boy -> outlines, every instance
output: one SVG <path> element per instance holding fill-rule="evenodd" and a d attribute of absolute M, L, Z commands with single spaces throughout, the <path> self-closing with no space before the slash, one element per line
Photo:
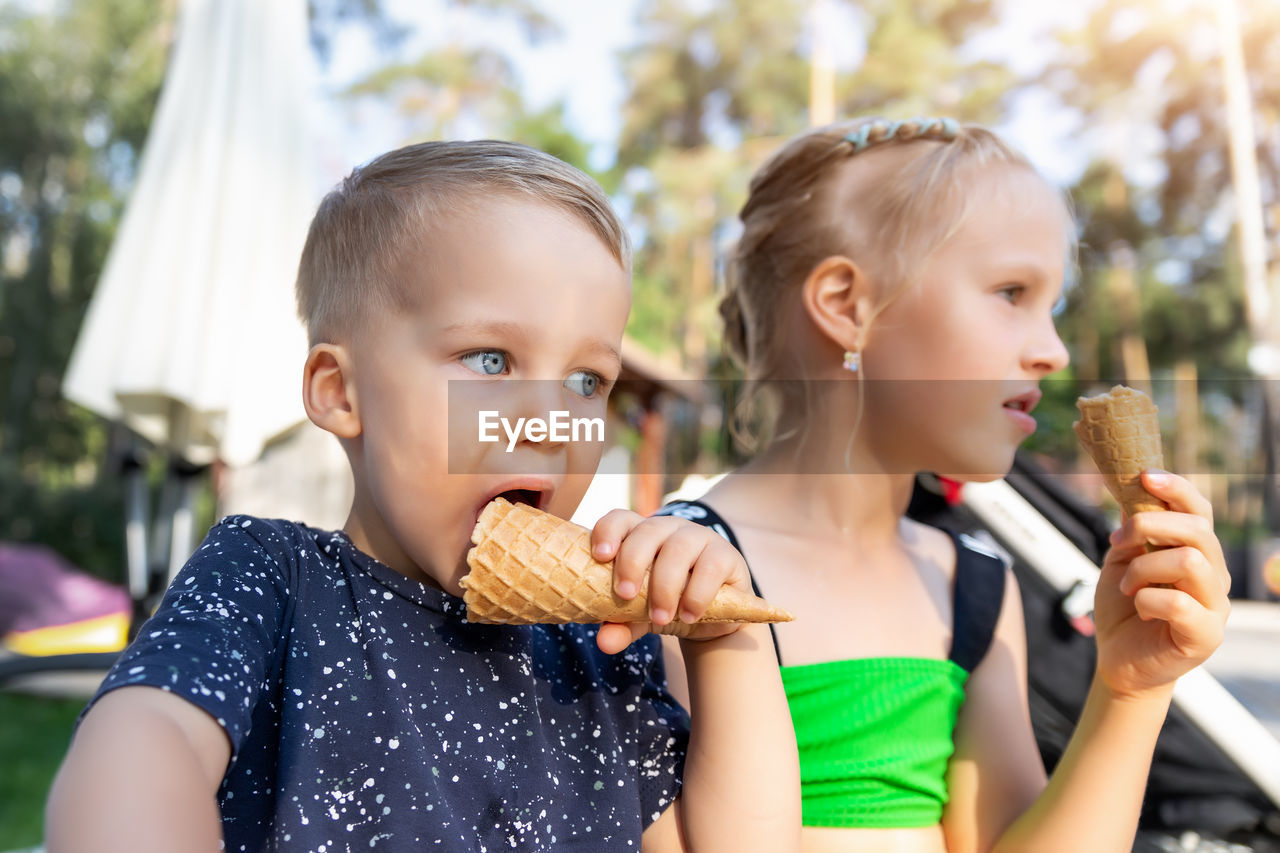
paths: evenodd
<path fill-rule="evenodd" d="M 299 849 L 595 850 L 790 849 L 798 843 L 798 768 L 782 689 L 765 626 L 700 626 L 681 644 L 690 676 L 693 727 L 666 690 L 656 636 L 641 636 L 678 618 L 694 621 L 723 582 L 750 590 L 744 561 L 713 534 L 681 520 L 611 512 L 592 531 L 596 557 L 615 560 L 617 592 L 628 599 L 650 563 L 650 625 L 489 626 L 467 623 L 459 595 L 470 534 L 480 510 L 499 493 L 566 517 L 575 509 L 600 458 L 599 443 L 521 439 L 516 446 L 467 440 L 450 387 L 495 402 L 511 420 L 559 407 L 603 416 L 606 393 L 621 369 L 618 351 L 629 307 L 629 250 L 624 230 L 598 186 L 575 169 L 525 146 L 496 142 L 436 142 L 394 150 L 357 170 L 321 204 L 304 249 L 298 279 L 299 306 L 313 344 L 304 368 L 303 396 L 310 419 L 342 440 L 354 474 L 355 498 L 343 532 L 327 533 L 280 521 L 232 516 L 214 528 L 102 686 L 80 726 L 50 797 L 47 842 L 50 850 L 215 850 Z"/>

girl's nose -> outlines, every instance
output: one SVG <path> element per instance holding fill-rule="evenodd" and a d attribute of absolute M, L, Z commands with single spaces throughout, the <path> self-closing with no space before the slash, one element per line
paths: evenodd
<path fill-rule="evenodd" d="M 1069 353 L 1050 318 L 1046 323 L 1043 331 L 1030 342 L 1024 360 L 1028 367 L 1035 372 L 1049 374 L 1065 368 L 1069 362 Z"/>

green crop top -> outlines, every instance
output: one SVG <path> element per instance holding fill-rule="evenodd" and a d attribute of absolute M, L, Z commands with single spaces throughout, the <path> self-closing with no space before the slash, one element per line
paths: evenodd
<path fill-rule="evenodd" d="M 991 642 L 1003 598 L 1006 569 L 1002 559 L 970 537 L 954 535 L 957 557 L 953 594 L 953 644 L 948 660 L 899 657 L 843 660 L 780 668 L 795 730 L 800 759 L 803 818 L 804 826 L 863 828 L 900 828 L 938 825 L 947 799 L 946 768 L 954 749 L 953 734 L 968 675 L 983 658 Z M 682 517 L 711 528 L 739 547 L 730 527 L 708 506 L 695 501 L 669 504 L 659 512 Z"/>

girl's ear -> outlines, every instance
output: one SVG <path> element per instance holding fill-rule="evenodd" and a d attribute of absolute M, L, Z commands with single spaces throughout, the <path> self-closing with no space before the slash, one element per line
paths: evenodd
<path fill-rule="evenodd" d="M 316 425 L 342 439 L 356 438 L 362 431 L 357 404 L 354 375 L 349 352 L 341 345 L 323 343 L 312 347 L 305 362 L 303 380 L 303 403 L 309 418 Z"/>
<path fill-rule="evenodd" d="M 863 348 L 871 319 L 874 305 L 870 282 L 861 268 L 848 257 L 838 255 L 825 258 L 814 267 L 805 281 L 802 290 L 802 298 L 805 309 L 811 320 L 836 346 L 843 350 L 858 352 Z"/>

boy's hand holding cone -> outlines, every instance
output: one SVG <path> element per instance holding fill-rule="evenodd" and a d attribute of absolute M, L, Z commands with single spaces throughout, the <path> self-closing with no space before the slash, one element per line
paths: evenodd
<path fill-rule="evenodd" d="M 468 621 L 500 624 L 649 622 L 647 583 L 641 584 L 637 596 L 624 600 L 613 591 L 613 562 L 599 562 L 591 556 L 590 530 L 527 505 L 513 504 L 499 497 L 485 507 L 473 533 L 474 546 L 467 555 L 470 572 L 462 581 Z M 789 621 L 794 617 L 757 597 L 723 585 L 698 623 Z M 659 629 L 661 633 L 687 635 L 690 625 L 675 620 Z"/>
<path fill-rule="evenodd" d="M 1140 474 L 1145 470 L 1164 468 L 1157 407 L 1148 395 L 1118 384 L 1108 392 L 1092 397 L 1081 397 L 1076 401 L 1082 417 L 1072 425 L 1082 445 L 1092 458 L 1103 476 L 1108 489 L 1117 501 L 1126 517 L 1145 511 L 1163 511 L 1168 509 L 1164 502 L 1153 496 L 1142 486 Z"/>

